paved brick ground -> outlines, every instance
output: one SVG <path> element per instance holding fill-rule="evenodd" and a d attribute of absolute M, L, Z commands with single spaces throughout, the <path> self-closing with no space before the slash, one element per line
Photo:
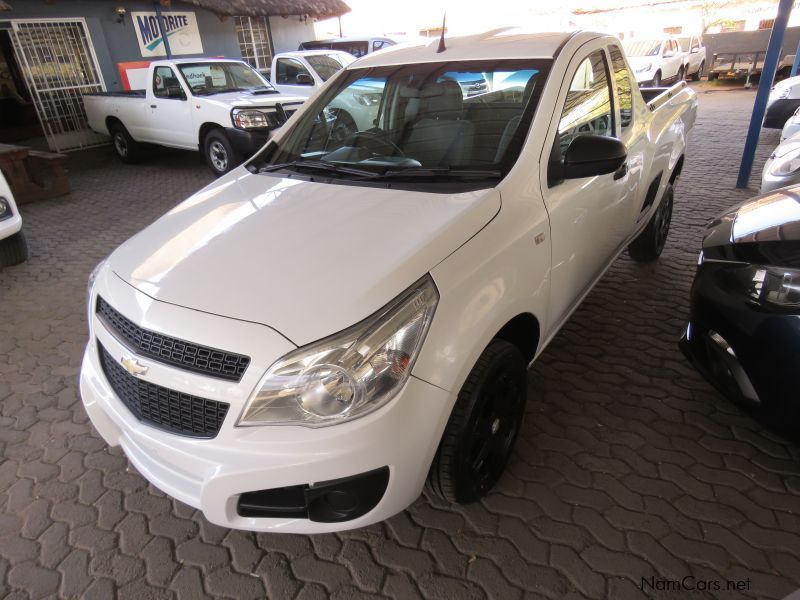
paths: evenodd
<path fill-rule="evenodd" d="M 84 282 L 92 266 L 120 242 L 210 180 L 197 155 L 164 151 L 148 165 L 120 166 L 103 150 L 73 155 L 72 195 L 23 210 L 33 252 L 30 262 L 0 274 L 0 597 L 158 598 L 207 596 L 301 598 L 382 596 L 397 598 L 639 598 L 642 577 L 751 580 L 747 593 L 696 593 L 692 597 L 782 597 L 800 586 L 800 449 L 759 426 L 715 393 L 683 360 L 675 345 L 687 314 L 687 295 L 704 224 L 710 216 L 753 193 L 732 189 L 753 93 L 740 91 L 702 94 L 700 119 L 691 140 L 691 155 L 678 189 L 671 240 L 659 264 L 643 268 L 622 257 L 543 355 L 530 374 L 531 400 L 516 454 L 498 489 L 480 504 L 457 508 L 425 497 L 390 521 L 354 532 L 322 536 L 258 535 L 214 527 L 195 511 L 157 491 L 134 473 L 119 450 L 109 450 L 92 430 L 76 393 L 76 378 L 85 341 Z M 759 164 L 777 140 L 777 132 L 763 133 Z"/>

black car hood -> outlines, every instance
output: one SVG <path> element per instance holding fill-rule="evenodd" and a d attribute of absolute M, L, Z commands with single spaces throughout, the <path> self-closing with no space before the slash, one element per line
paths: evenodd
<path fill-rule="evenodd" d="M 800 185 L 795 185 L 753 198 L 729 210 L 714 220 L 709 226 L 703 241 L 704 252 L 708 258 L 714 257 L 747 262 L 773 264 L 792 267 L 800 267 Z"/>

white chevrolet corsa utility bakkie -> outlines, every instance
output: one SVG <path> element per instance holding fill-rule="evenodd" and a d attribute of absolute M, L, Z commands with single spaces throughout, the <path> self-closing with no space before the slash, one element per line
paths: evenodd
<path fill-rule="evenodd" d="M 91 275 L 88 293 L 90 336 L 81 373 L 81 395 L 93 423 L 109 445 L 120 445 L 136 469 L 162 491 L 201 510 L 212 523 L 249 530 L 314 533 L 359 527 L 388 518 L 413 502 L 427 482 L 433 492 L 453 502 L 471 502 L 488 493 L 502 473 L 523 420 L 527 368 L 623 249 L 640 262 L 659 257 L 670 225 L 674 184 L 684 162 L 687 135 L 695 121 L 697 98 L 683 82 L 671 88 L 640 91 L 616 38 L 593 33 L 528 34 L 505 30 L 468 37 L 392 49 L 362 58 L 333 76 L 248 163 L 207 186 L 119 247 Z M 328 109 L 343 95 L 354 98 L 352 119 L 337 123 L 342 111 Z M 459 83 L 473 76 L 487 81 L 484 93 L 468 95 Z"/>

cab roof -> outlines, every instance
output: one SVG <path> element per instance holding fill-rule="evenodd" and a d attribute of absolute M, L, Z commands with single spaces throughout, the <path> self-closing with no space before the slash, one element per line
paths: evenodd
<path fill-rule="evenodd" d="M 479 34 L 466 36 L 445 36 L 446 51 L 440 53 L 436 53 L 439 43 L 439 37 L 433 37 L 417 42 L 402 43 L 376 53 L 366 55 L 355 62 L 348 68 L 356 68 L 398 64 L 460 60 L 476 60 L 502 58 L 553 58 L 564 43 L 577 32 L 527 32 L 519 28 L 502 28 Z"/>

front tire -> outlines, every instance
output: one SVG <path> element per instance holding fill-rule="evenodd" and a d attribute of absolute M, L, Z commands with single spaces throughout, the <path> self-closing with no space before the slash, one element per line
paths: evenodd
<path fill-rule="evenodd" d="M 496 483 L 502 474 L 510 456 L 523 419 L 526 397 L 527 370 L 524 357 L 518 348 L 507 341 L 496 339 L 491 342 L 481 355 L 470 373 L 459 394 L 441 440 L 429 474 L 428 487 L 437 496 L 454 503 L 471 503 L 483 497 Z"/>
<path fill-rule="evenodd" d="M 677 83 L 679 83 L 685 79 L 685 70 L 683 66 L 681 66 L 678 71 L 676 82 Z"/>
<path fill-rule="evenodd" d="M 674 186 L 670 183 L 666 188 L 661 202 L 646 227 L 628 246 L 628 253 L 635 261 L 643 263 L 654 261 L 661 255 L 666 242 L 669 231 L 673 206 Z"/>
<path fill-rule="evenodd" d="M 210 132 L 205 138 L 203 146 L 205 159 L 213 174 L 217 177 L 222 176 L 240 164 L 241 160 L 235 152 L 229 140 L 224 131 L 217 129 Z"/>
<path fill-rule="evenodd" d="M 29 252 L 27 240 L 22 230 L 0 241 L 0 268 L 19 264 L 28 259 Z"/>
<path fill-rule="evenodd" d="M 656 88 L 661 86 L 661 72 L 657 71 L 655 74 L 651 83 L 651 87 L 652 87 Z"/>

